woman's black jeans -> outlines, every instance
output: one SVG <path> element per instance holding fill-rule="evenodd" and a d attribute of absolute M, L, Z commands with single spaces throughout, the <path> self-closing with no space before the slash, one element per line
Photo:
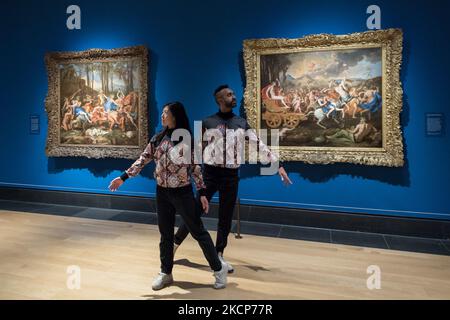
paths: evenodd
<path fill-rule="evenodd" d="M 158 223 L 159 230 L 161 235 L 160 246 L 161 271 L 167 274 L 171 274 L 173 267 L 174 228 L 175 224 L 175 214 L 178 213 L 182 218 L 186 226 L 193 237 L 199 244 L 212 270 L 217 271 L 221 270 L 222 266 L 210 235 L 204 227 L 200 216 L 196 213 L 195 200 L 191 185 L 178 188 L 166 188 L 158 186 L 156 194 Z"/>

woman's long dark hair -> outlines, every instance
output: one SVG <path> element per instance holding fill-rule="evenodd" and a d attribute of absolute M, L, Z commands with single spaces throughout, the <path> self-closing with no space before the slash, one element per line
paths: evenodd
<path fill-rule="evenodd" d="M 177 129 L 185 129 L 190 133 L 191 137 L 191 144 L 193 139 L 188 117 L 183 104 L 181 102 L 175 101 L 176 102 L 167 103 L 163 109 L 167 106 L 175 121 L 175 127 L 173 131 Z M 156 135 L 155 140 L 157 146 L 166 134 L 172 129 L 166 127 Z M 179 142 L 175 142 L 176 145 Z"/>

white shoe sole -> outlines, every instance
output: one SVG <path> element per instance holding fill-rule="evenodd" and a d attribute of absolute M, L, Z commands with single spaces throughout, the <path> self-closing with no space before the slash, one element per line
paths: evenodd
<path fill-rule="evenodd" d="M 226 285 L 214 285 L 214 289 L 218 289 L 217 290 L 226 288 Z"/>

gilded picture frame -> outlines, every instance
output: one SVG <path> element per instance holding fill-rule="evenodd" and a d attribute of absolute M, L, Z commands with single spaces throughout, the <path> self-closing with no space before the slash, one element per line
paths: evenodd
<path fill-rule="evenodd" d="M 135 46 L 108 50 L 102 49 L 93 49 L 77 52 L 53 52 L 45 54 L 45 60 L 48 78 L 48 92 L 45 103 L 48 120 L 46 151 L 48 157 L 124 158 L 131 159 L 137 158 L 148 143 L 148 108 L 147 104 L 148 84 L 148 49 L 144 46 Z"/>
<path fill-rule="evenodd" d="M 379 166 L 400 167 L 404 165 L 402 133 L 400 125 L 400 115 L 402 108 L 402 89 L 400 79 L 400 71 L 402 60 L 403 34 L 401 29 L 387 29 L 342 35 L 318 34 L 296 39 L 258 39 L 244 40 L 243 49 L 246 77 L 246 86 L 244 96 L 244 104 L 249 124 L 257 130 L 266 129 L 280 129 L 280 145 L 272 147 L 278 149 L 281 161 L 300 161 L 312 164 L 329 164 L 339 162 Z"/>

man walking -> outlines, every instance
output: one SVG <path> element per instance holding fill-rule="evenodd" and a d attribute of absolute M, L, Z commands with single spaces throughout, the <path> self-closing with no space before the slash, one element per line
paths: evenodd
<path fill-rule="evenodd" d="M 205 195 L 209 202 L 217 190 L 219 193 L 219 202 L 218 223 L 216 243 L 216 250 L 221 261 L 227 264 L 229 274 L 234 271 L 232 265 L 225 261 L 223 257 L 223 253 L 227 245 L 227 239 L 230 232 L 235 204 L 238 192 L 239 175 L 238 172 L 240 164 L 236 156 L 233 143 L 231 153 L 234 158 L 232 163 L 228 163 L 227 156 L 230 157 L 230 151 L 225 146 L 221 164 L 206 160 L 203 169 L 203 177 L 206 188 Z M 222 143 L 227 146 L 225 139 L 227 129 L 237 130 L 241 129 L 246 130 L 251 129 L 246 120 L 233 113 L 232 109 L 236 107 L 236 97 L 233 91 L 226 85 L 220 85 L 214 92 L 215 100 L 219 107 L 219 111 L 203 120 L 202 124 L 203 130 L 213 129 L 217 129 L 223 134 L 223 139 L 219 139 L 213 143 Z M 271 162 L 279 161 L 266 145 L 260 141 L 256 134 L 250 131 L 248 136 L 250 140 L 257 142 L 261 152 L 266 153 Z M 185 224 L 182 224 L 176 233 L 174 239 L 175 244 L 174 252 L 186 237 L 189 232 Z M 285 184 L 292 184 L 284 168 L 280 167 L 278 172 L 282 180 Z"/>

